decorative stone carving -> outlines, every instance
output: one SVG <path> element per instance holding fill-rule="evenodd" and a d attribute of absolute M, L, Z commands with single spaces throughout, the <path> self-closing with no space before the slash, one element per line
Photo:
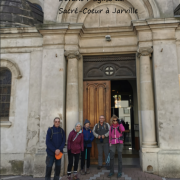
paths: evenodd
<path fill-rule="evenodd" d="M 0 67 L 3 67 L 8 68 L 15 77 L 15 78 L 19 79 L 22 78 L 22 75 L 19 68 L 17 64 L 9 60 L 7 60 L 1 59 L 0 62 Z"/>
<path fill-rule="evenodd" d="M 153 9 L 149 1 L 150 0 L 143 0 L 143 1 L 147 8 L 149 13 L 149 17 L 152 17 L 150 18 L 154 17 L 153 10 Z"/>
<path fill-rule="evenodd" d="M 152 54 L 153 50 L 151 47 L 140 47 L 138 50 L 138 57 L 144 56 L 148 56 L 151 57 L 151 52 Z"/>
<path fill-rule="evenodd" d="M 135 58 L 135 54 L 128 55 L 124 54 L 122 55 L 117 55 L 101 56 L 84 56 L 83 59 L 83 78 L 84 80 L 101 79 L 111 79 L 109 80 L 115 79 L 119 79 L 136 78 L 136 69 Z"/>
<path fill-rule="evenodd" d="M 81 56 L 79 52 L 80 51 L 65 51 L 64 55 L 68 58 L 66 59 L 71 59 L 76 58 L 78 61 L 81 57 Z"/>

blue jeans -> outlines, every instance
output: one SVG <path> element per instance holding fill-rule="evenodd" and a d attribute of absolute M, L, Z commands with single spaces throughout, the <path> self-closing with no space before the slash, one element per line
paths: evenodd
<path fill-rule="evenodd" d="M 53 164 L 55 161 L 55 167 L 54 172 L 55 170 L 54 175 L 54 180 L 59 180 L 60 173 L 61 167 L 61 159 L 59 160 L 56 159 L 55 156 L 53 156 L 47 155 L 46 160 L 46 171 L 45 180 L 50 180 L 51 178 L 51 173 Z"/>

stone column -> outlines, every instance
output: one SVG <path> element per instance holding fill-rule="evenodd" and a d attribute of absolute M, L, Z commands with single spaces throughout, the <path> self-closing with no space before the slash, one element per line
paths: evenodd
<path fill-rule="evenodd" d="M 152 79 L 151 65 L 150 58 L 152 52 L 153 52 L 152 48 L 147 48 L 141 48 L 139 49 L 140 65 L 140 93 L 141 113 L 142 133 L 142 147 L 157 147 L 156 137 L 155 124 L 154 102 L 153 88 Z"/>
<path fill-rule="evenodd" d="M 78 51 L 66 51 L 65 53 L 65 57 L 66 55 L 68 61 L 67 66 L 67 87 L 66 106 L 66 137 L 68 138 L 69 133 L 72 131 L 75 125 L 75 123 L 79 121 L 79 101 L 78 82 L 78 60 L 80 59 L 80 55 Z"/>

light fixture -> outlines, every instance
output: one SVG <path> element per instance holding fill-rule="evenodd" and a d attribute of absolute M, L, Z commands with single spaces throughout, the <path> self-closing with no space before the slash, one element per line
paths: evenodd
<path fill-rule="evenodd" d="M 111 41 L 111 36 L 110 35 L 106 35 L 105 37 L 106 41 Z"/>

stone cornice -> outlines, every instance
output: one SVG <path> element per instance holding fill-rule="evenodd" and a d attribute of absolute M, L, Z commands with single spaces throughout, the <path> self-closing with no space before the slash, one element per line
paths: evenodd
<path fill-rule="evenodd" d="M 68 58 L 66 59 L 71 59 L 75 58 L 79 60 L 81 57 L 80 53 L 78 52 L 80 51 L 76 51 L 68 50 L 70 51 L 65 51 L 64 55 Z"/>
<path fill-rule="evenodd" d="M 160 29 L 163 28 L 161 29 L 168 28 L 177 28 L 179 26 L 180 22 L 180 17 L 179 19 L 175 18 L 152 18 L 154 19 L 138 20 L 132 21 L 133 25 L 136 29 L 137 30 L 158 29 L 156 28 Z"/>
<path fill-rule="evenodd" d="M 22 38 L 27 37 L 42 37 L 42 36 L 38 31 L 36 28 L 37 27 L 29 27 L 25 28 L 4 28 L 0 29 L 1 37 L 2 38 L 20 38 L 24 37 Z"/>
<path fill-rule="evenodd" d="M 153 19 L 148 19 L 146 20 L 149 25 L 152 24 L 167 24 L 180 23 L 180 19 L 174 18 L 155 18 Z"/>
<path fill-rule="evenodd" d="M 75 33 L 75 34 L 77 33 L 78 34 L 82 28 L 83 26 L 83 24 L 81 23 L 55 23 L 53 24 L 49 24 L 37 25 L 36 27 L 38 30 L 42 35 L 57 34 Z"/>
<path fill-rule="evenodd" d="M 138 50 L 138 57 L 145 56 L 151 56 L 151 54 L 153 51 L 154 50 L 150 47 L 140 47 Z"/>

